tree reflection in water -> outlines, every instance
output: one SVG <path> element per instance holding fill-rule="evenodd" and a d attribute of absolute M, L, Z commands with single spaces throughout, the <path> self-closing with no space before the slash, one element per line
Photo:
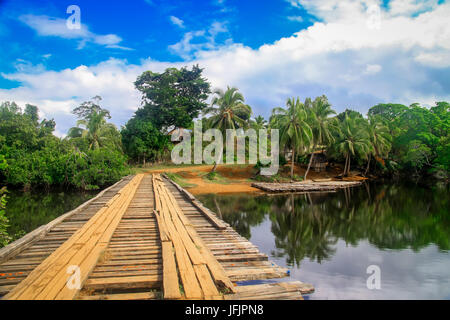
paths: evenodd
<path fill-rule="evenodd" d="M 10 222 L 8 233 L 15 238 L 17 238 L 51 221 L 61 215 L 75 208 L 86 201 L 95 196 L 99 192 L 90 192 L 74 190 L 60 190 L 55 189 L 48 191 L 39 191 L 25 192 L 17 190 L 10 190 L 8 194 L 8 201 L 6 209 L 6 214 Z"/>
<path fill-rule="evenodd" d="M 233 195 L 204 195 L 198 197 L 207 207 L 216 212 L 219 207 L 224 220 L 228 223 L 244 237 L 251 239 L 251 228 L 259 225 L 268 218 L 271 223 L 271 231 L 275 237 L 276 252 L 272 252 L 273 256 L 286 258 L 287 264 L 299 267 L 302 260 L 306 258 L 319 263 L 332 257 L 336 251 L 336 244 L 340 239 L 352 246 L 357 246 L 360 240 L 365 240 L 380 249 L 410 249 L 417 251 L 434 243 L 442 252 L 450 249 L 450 208 L 448 187 L 437 187 L 430 189 L 409 185 L 368 183 L 365 186 L 343 190 L 333 193 L 288 194 L 274 196 L 245 194 Z"/>

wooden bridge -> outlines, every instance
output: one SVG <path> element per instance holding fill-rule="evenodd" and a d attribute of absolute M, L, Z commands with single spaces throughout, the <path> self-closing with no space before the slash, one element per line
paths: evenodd
<path fill-rule="evenodd" d="M 237 285 L 238 281 L 256 280 L 287 277 L 287 270 L 271 263 L 266 255 L 259 252 L 258 248 L 235 232 L 228 224 L 218 218 L 185 190 L 166 178 L 158 175 L 141 174 L 124 178 L 74 210 L 33 231 L 0 251 L 0 295 L 5 299 L 47 300 L 62 299 L 227 299 L 302 299 L 302 294 L 313 292 L 313 286 L 298 281 L 243 285 Z"/>

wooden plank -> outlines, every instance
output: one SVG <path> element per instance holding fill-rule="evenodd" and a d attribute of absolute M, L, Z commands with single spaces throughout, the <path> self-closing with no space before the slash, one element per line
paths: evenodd
<path fill-rule="evenodd" d="M 81 300 L 149 300 L 158 299 L 159 297 L 159 293 L 157 292 L 140 292 L 139 293 L 135 293 L 113 294 L 98 295 L 90 296 L 80 296 L 76 299 Z"/>
<path fill-rule="evenodd" d="M 82 259 L 82 254 L 86 254 L 92 249 L 92 245 L 103 233 L 102 224 L 106 224 L 103 228 L 108 226 L 115 216 L 108 214 L 111 211 L 117 210 L 117 207 L 121 208 L 125 206 L 127 201 L 132 200 L 127 194 L 137 187 L 143 175 L 138 175 L 117 193 L 124 195 L 123 201 L 116 195 L 102 207 L 89 221 L 50 256 L 45 260 L 23 281 L 11 292 L 4 298 L 11 299 L 32 299 L 39 295 L 50 282 L 50 286 L 46 289 L 58 292 L 61 290 L 55 289 L 51 289 L 56 284 L 53 280 L 57 281 L 58 287 L 65 287 L 65 281 L 61 281 L 62 277 L 67 278 L 66 270 L 65 266 L 67 266 Z M 102 253 L 100 248 L 95 251 L 96 254 Z M 47 292 L 42 293 L 47 296 Z"/>
<path fill-rule="evenodd" d="M 149 289 L 160 288 L 162 280 L 162 275 L 152 275 L 150 276 L 142 276 L 120 277 L 105 278 L 93 279 L 88 279 L 85 284 L 84 289 L 88 290 L 93 289 L 93 290 L 114 289 L 125 289 L 138 288 Z"/>
<path fill-rule="evenodd" d="M 175 260 L 173 246 L 171 241 L 163 241 L 162 244 L 163 270 L 163 294 L 165 299 L 177 299 L 181 298 L 178 276 Z"/>
<path fill-rule="evenodd" d="M 102 197 L 105 193 L 114 188 L 119 184 L 126 178 L 124 178 L 102 191 L 97 195 L 93 198 L 87 201 L 76 208 L 53 220 L 47 224 L 40 227 L 27 234 L 23 237 L 0 249 L 0 264 L 6 261 L 15 255 L 16 255 L 40 239 L 42 239 L 50 230 L 68 219 L 77 213 L 83 210 L 95 201 Z"/>
<path fill-rule="evenodd" d="M 186 249 L 194 265 L 199 264 L 205 264 L 205 260 L 189 236 L 183 224 L 180 220 L 177 212 L 170 201 L 168 193 L 164 186 L 161 186 L 162 189 L 160 195 L 164 201 L 164 205 L 167 206 L 167 214 L 170 215 L 171 222 L 174 228 L 172 232 L 176 232 L 181 241 Z"/>
<path fill-rule="evenodd" d="M 181 187 L 176 183 L 166 176 L 165 176 L 167 180 L 171 182 L 179 191 L 186 195 L 187 198 L 191 200 L 192 204 L 196 207 L 212 222 L 215 227 L 219 229 L 223 229 L 227 228 L 227 225 L 222 221 L 215 216 L 210 210 L 206 208 L 193 196 L 187 191 Z"/>
<path fill-rule="evenodd" d="M 211 299 L 211 297 L 218 297 L 219 293 L 211 276 L 206 265 L 194 265 L 193 267 L 203 292 L 205 300 L 206 299 Z"/>
<path fill-rule="evenodd" d="M 159 212 L 155 210 L 154 209 L 154 213 L 157 221 L 159 232 L 159 234 L 161 242 L 168 241 L 170 240 L 170 237 L 168 232 L 167 227 L 164 222 L 164 219 L 161 218 Z"/>
<path fill-rule="evenodd" d="M 202 254 L 215 282 L 219 287 L 226 289 L 231 292 L 234 292 L 234 286 L 226 274 L 224 270 L 215 258 L 211 251 L 207 247 L 203 242 L 194 229 L 187 218 L 184 215 L 178 205 L 176 200 L 170 192 L 169 194 L 169 198 L 175 211 L 178 215 L 181 220 L 183 220 L 183 224 L 186 230 L 194 243 L 196 247 Z"/>
<path fill-rule="evenodd" d="M 170 210 L 162 193 L 162 183 L 155 174 L 154 176 L 154 183 L 155 197 L 161 200 L 160 217 L 163 219 L 173 244 L 175 251 L 175 255 L 181 280 L 183 285 L 183 288 L 186 298 L 191 299 L 202 299 L 202 291 L 195 274 L 191 261 L 184 245 L 179 236 L 178 232 L 173 224 L 169 210 Z"/>

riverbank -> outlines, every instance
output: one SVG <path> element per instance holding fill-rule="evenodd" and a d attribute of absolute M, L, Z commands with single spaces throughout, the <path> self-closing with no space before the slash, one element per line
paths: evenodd
<path fill-rule="evenodd" d="M 136 169 L 142 172 L 157 173 L 167 173 L 174 180 L 195 195 L 202 194 L 253 193 L 261 193 L 261 190 L 251 185 L 257 181 L 253 179 L 256 172 L 253 165 L 217 165 L 216 173 L 216 177 L 212 180 L 208 178 L 208 174 L 212 171 L 213 165 L 173 166 L 156 166 L 155 168 L 141 169 Z M 338 180 L 334 178 L 343 172 L 341 167 L 337 166 L 322 172 L 317 172 L 311 171 L 308 175 L 308 181 L 296 183 L 309 183 L 313 181 L 328 180 Z M 289 181 L 290 164 L 280 169 L 280 172 L 283 176 L 285 180 Z M 295 176 L 303 177 L 305 173 L 305 168 L 297 165 L 294 170 Z M 356 175 L 346 178 L 345 181 L 358 181 L 362 178 Z"/>

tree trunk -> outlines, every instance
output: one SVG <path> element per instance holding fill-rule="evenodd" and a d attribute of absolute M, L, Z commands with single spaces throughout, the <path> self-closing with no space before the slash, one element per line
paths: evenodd
<path fill-rule="evenodd" d="M 343 172 L 343 176 L 345 176 L 347 167 L 348 160 L 348 156 L 346 156 L 345 161 L 344 169 Z"/>
<path fill-rule="evenodd" d="M 369 167 L 371 159 L 371 155 L 369 154 L 367 166 L 365 171 L 364 176 L 366 176 L 369 170 Z"/>
<path fill-rule="evenodd" d="M 146 159 L 145 154 L 144 152 L 143 159 L 143 167 L 145 168 L 146 163 Z"/>
<path fill-rule="evenodd" d="M 291 167 L 291 182 L 293 181 L 294 169 L 295 155 L 295 151 L 293 148 L 292 152 Z"/>
<path fill-rule="evenodd" d="M 213 167 L 211 171 L 211 172 L 215 172 L 217 167 L 217 162 L 215 162 Z"/>
<path fill-rule="evenodd" d="M 349 156 L 348 165 L 347 172 L 346 176 L 348 176 L 350 171 L 351 165 L 351 157 L 349 154 L 348 158 Z"/>
<path fill-rule="evenodd" d="M 305 173 L 304 180 L 305 181 L 307 180 L 307 176 L 309 172 L 312 162 L 314 155 L 314 153 L 312 153 L 310 157 L 310 159 L 307 169 Z"/>

